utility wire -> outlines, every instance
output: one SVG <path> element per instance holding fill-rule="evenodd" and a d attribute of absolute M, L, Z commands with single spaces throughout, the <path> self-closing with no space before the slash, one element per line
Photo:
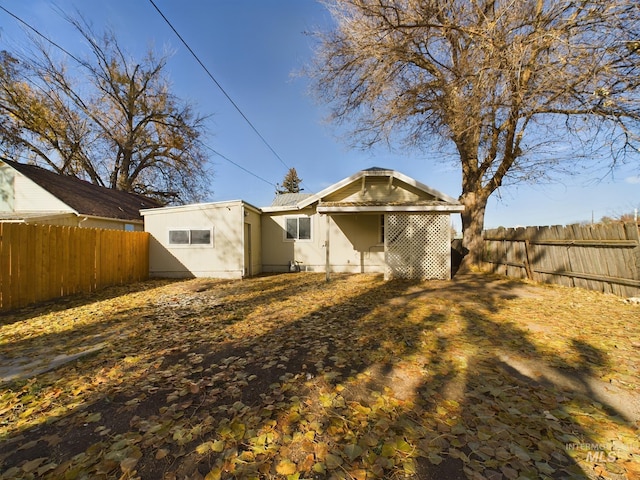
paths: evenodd
<path fill-rule="evenodd" d="M 79 64 L 86 65 L 86 62 L 84 62 L 60 45 L 43 34 L 34 27 L 1 5 L 0 4 L 0 9 L 9 15 L 52 45 L 73 59 Z M 215 150 L 208 145 L 204 145 L 208 150 L 249 174 L 270 185 L 277 188 L 277 185 L 254 173 Z M 238 108 L 232 100 L 227 96 L 237 109 Z M 222 91 L 226 94 L 222 88 L 218 85 Z"/>
<path fill-rule="evenodd" d="M 225 90 L 192 49 L 154 2 L 153 0 L 148 0 L 191 54 L 219 89 L 251 128 L 274 155 L 288 170 L 290 168 L 282 159 L 262 135 Z"/>
<path fill-rule="evenodd" d="M 285 167 L 289 168 L 274 150 L 266 141 L 244 114 L 207 69 L 166 18 L 154 3 L 150 0 L 152 4 L 182 42 L 219 88 L 247 122 L 255 132 Z M 69 56 L 79 64 L 85 65 L 87 64 L 63 47 L 43 34 L 41 32 L 18 16 L 6 9 L 4 6 L 0 5 L 0 9 L 9 15 L 52 45 Z M 252 172 L 214 149 L 207 145 L 203 145 L 210 151 L 238 168 L 273 187 L 277 188 L 277 185 Z"/>
<path fill-rule="evenodd" d="M 82 66 L 87 64 L 81 60 L 64 48 L 43 34 L 34 27 L 29 24 L 25 21 L 5 8 L 4 6 L 0 5 L 0 9 L 12 17 L 42 38 L 66 54 Z"/>
<path fill-rule="evenodd" d="M 204 146 L 213 153 L 239 168 L 249 174 L 270 185 L 277 188 L 277 185 L 250 171 L 239 164 L 233 161 L 224 155 L 220 153 L 211 147 L 205 144 Z"/>

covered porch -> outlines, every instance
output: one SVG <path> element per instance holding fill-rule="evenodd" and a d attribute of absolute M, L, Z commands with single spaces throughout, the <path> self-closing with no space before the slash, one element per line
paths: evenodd
<path fill-rule="evenodd" d="M 328 280 L 332 272 L 337 272 L 334 252 L 344 251 L 344 240 L 348 241 L 359 256 L 359 271 L 383 273 L 386 280 L 395 278 L 420 280 L 433 279 L 451 279 L 451 214 L 462 212 L 462 205 L 436 200 L 422 200 L 410 202 L 383 202 L 379 201 L 361 202 L 318 202 L 317 213 L 324 217 L 326 223 L 324 244 L 325 250 L 325 271 Z"/>

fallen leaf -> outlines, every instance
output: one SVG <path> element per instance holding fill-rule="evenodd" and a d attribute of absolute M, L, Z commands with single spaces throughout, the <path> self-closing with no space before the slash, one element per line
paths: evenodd
<path fill-rule="evenodd" d="M 290 460 L 284 459 L 279 462 L 276 466 L 276 472 L 281 475 L 291 475 L 295 473 L 297 469 L 297 465 Z"/>
<path fill-rule="evenodd" d="M 120 462 L 120 466 L 123 473 L 130 473 L 134 468 L 138 462 L 139 458 L 135 458 L 129 457 Z"/>
<path fill-rule="evenodd" d="M 343 464 L 343 459 L 339 456 L 335 455 L 328 453 L 330 454 L 327 454 L 324 461 L 325 465 L 329 470 L 333 470 L 337 468 Z"/>

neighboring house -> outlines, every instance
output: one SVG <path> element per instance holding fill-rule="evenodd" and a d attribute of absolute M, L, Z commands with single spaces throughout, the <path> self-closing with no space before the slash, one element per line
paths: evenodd
<path fill-rule="evenodd" d="M 140 214 L 141 209 L 161 207 L 160 202 L 138 195 L 98 186 L 77 178 L 58 174 L 35 165 L 19 163 L 0 158 L 0 222 L 10 222 L 33 223 L 82 227 L 139 231 L 144 230 L 143 219 Z"/>
<path fill-rule="evenodd" d="M 155 276 L 188 277 L 197 276 L 236 278 L 270 272 L 283 272 L 298 268 L 305 271 L 344 272 L 356 273 L 371 272 L 384 273 L 385 277 L 449 279 L 451 275 L 451 229 L 450 214 L 463 211 L 463 206 L 453 198 L 393 170 L 370 168 L 345 179 L 316 194 L 286 194 L 277 196 L 271 206 L 258 208 L 239 200 L 234 201 L 144 210 L 145 228 L 153 237 L 150 253 L 150 275 Z"/>

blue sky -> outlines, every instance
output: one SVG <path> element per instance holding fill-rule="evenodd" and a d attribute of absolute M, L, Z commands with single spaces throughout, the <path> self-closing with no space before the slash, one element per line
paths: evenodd
<path fill-rule="evenodd" d="M 458 197 L 461 192 L 459 167 L 441 152 L 390 151 L 383 146 L 372 151 L 351 150 L 336 127 L 324 121 L 328 111 L 309 96 L 306 78 L 295 75 L 312 56 L 313 41 L 305 32 L 330 25 L 330 17 L 322 5 L 313 0 L 154 0 L 160 9 L 287 166 L 296 167 L 306 192 L 316 192 L 364 168 L 375 166 L 395 169 L 451 196 Z M 201 114 L 210 115 L 208 145 L 268 182 L 247 173 L 221 157 L 210 155 L 214 173 L 210 201 L 243 199 L 257 206 L 270 205 L 274 195 L 274 184 L 281 181 L 287 169 L 259 138 L 202 69 L 148 0 L 56 0 L 0 0 L 1 5 L 77 56 L 84 56 L 87 48 L 59 14 L 58 9 L 73 14 L 77 9 L 100 33 L 106 25 L 115 31 L 122 46 L 134 56 L 143 55 L 150 46 L 157 51 L 167 49 L 173 52 L 167 69 L 175 94 L 192 102 Z M 570 224 L 630 212 L 640 207 L 640 157 L 634 163 L 609 174 L 604 169 L 557 179 L 554 184 L 524 185 L 504 188 L 490 199 L 486 215 L 485 227 Z M 25 33 L 16 20 L 0 10 L 0 50 L 21 51 L 27 43 Z"/>

